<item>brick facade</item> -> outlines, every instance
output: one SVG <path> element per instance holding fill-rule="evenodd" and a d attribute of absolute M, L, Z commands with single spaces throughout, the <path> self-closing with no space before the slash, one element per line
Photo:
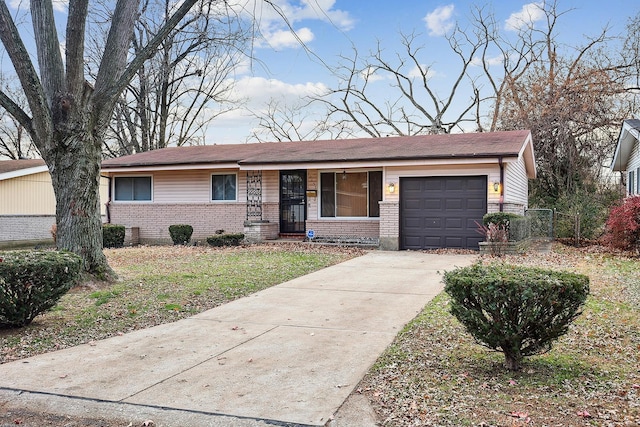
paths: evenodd
<path fill-rule="evenodd" d="M 53 244 L 51 229 L 56 222 L 56 215 L 0 215 L 0 244 L 4 247 L 11 247 L 15 245 L 48 244 Z"/>
<path fill-rule="evenodd" d="M 171 224 L 190 224 L 193 228 L 192 241 L 203 241 L 209 236 L 215 234 L 216 230 L 223 230 L 228 233 L 242 233 L 244 228 L 244 221 L 246 217 L 246 203 L 230 203 L 174 204 L 152 203 L 113 203 L 110 207 L 111 223 L 124 225 L 126 227 L 138 227 L 140 243 L 171 243 L 168 229 Z"/>
<path fill-rule="evenodd" d="M 379 237 L 380 221 L 368 219 L 366 220 L 328 220 L 306 220 L 306 230 L 314 229 L 316 237 L 336 237 L 375 238 Z"/>
<path fill-rule="evenodd" d="M 384 250 L 399 250 L 399 202 L 396 198 L 395 200 L 380 202 L 380 248 Z"/>

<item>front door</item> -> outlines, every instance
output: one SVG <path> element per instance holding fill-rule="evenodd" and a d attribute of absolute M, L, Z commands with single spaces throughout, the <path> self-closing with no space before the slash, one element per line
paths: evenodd
<path fill-rule="evenodd" d="M 306 183 L 307 177 L 306 170 L 298 170 L 294 171 L 280 171 L 280 233 L 305 234 L 306 207 Z"/>

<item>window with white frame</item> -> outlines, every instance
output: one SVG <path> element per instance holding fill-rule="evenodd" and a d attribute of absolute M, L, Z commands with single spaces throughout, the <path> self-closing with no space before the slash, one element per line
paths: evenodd
<path fill-rule="evenodd" d="M 237 175 L 234 173 L 230 174 L 213 174 L 211 180 L 211 197 L 213 201 L 233 201 L 237 200 Z"/>
<path fill-rule="evenodd" d="M 321 217 L 380 217 L 379 203 L 382 199 L 382 171 L 371 171 L 369 172 L 324 172 L 320 174 L 320 205 Z"/>
<path fill-rule="evenodd" d="M 134 177 L 114 177 L 114 201 L 152 201 L 152 181 L 151 176 L 136 176 Z"/>

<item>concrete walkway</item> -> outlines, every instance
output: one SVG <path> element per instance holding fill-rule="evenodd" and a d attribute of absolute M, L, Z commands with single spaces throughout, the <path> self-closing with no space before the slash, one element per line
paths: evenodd
<path fill-rule="evenodd" d="M 363 256 L 287 282 L 183 320 L 72 348 L 0 365 L 0 406 L 42 408 L 63 414 L 143 420 L 152 419 L 156 426 L 198 426 L 325 425 L 357 385 L 366 372 L 405 324 L 417 315 L 425 304 L 443 289 L 439 272 L 470 264 L 476 256 L 374 251 Z"/>

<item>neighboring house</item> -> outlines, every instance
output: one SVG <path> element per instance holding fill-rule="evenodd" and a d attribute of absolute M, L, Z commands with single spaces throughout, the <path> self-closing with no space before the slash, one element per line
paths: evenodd
<path fill-rule="evenodd" d="M 640 119 L 630 119 L 623 122 L 611 167 L 614 172 L 616 171 L 626 175 L 626 185 L 627 195 L 640 195 Z"/>
<path fill-rule="evenodd" d="M 53 243 L 51 229 L 56 221 L 56 202 L 49 170 L 42 159 L 28 159 L 26 160 L 10 160 L 0 161 L 0 247 L 24 246 Z M 108 184 L 105 177 L 102 182 L 101 195 L 106 200 Z"/>
<path fill-rule="evenodd" d="M 375 239 L 382 249 L 476 248 L 483 237 L 476 231 L 485 213 L 503 210 L 522 214 L 527 207 L 528 181 L 537 175 L 530 131 L 505 132 L 315 141 L 174 147 L 107 160 L 102 163 L 102 174 L 111 178 L 109 211 L 111 222 L 139 229 L 139 238 L 142 243 L 169 242 L 168 228 L 170 224 L 187 223 L 194 227 L 193 239 L 202 240 L 220 230 L 243 233 L 255 240 L 313 234 L 315 238 Z"/>

